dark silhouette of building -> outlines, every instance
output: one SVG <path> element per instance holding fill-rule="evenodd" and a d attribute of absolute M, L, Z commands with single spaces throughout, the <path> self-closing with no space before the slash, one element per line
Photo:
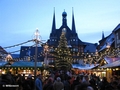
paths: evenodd
<path fill-rule="evenodd" d="M 6 57 L 8 53 L 4 48 L 0 46 L 0 61 L 3 61 L 5 57 Z"/>
<path fill-rule="evenodd" d="M 35 59 L 35 47 L 31 46 L 21 46 L 20 55 L 20 60 L 27 61 L 34 61 Z M 39 62 L 43 62 L 44 60 L 43 51 L 43 47 L 36 47 L 38 48 L 37 53 L 37 61 Z"/>
<path fill-rule="evenodd" d="M 96 51 L 97 43 L 93 44 L 92 43 L 84 42 L 81 40 L 80 40 L 76 31 L 75 21 L 74 17 L 74 13 L 72 10 L 72 28 L 70 29 L 67 24 L 67 13 L 64 11 L 62 14 L 62 24 L 60 28 L 58 30 L 56 27 L 55 16 L 55 12 L 54 10 L 53 19 L 53 20 L 51 32 L 49 38 L 47 42 L 49 47 L 49 52 L 53 52 L 55 48 L 57 48 L 60 38 L 60 36 L 63 29 L 66 33 L 66 35 L 65 35 L 67 39 L 67 43 L 69 48 L 70 48 L 72 53 L 73 59 L 74 62 L 79 63 L 81 62 L 81 58 L 83 61 L 84 56 L 81 55 L 84 53 L 94 53 Z M 48 58 L 49 62 L 53 62 L 55 58 L 50 56 L 53 56 L 51 55 L 50 54 Z"/>

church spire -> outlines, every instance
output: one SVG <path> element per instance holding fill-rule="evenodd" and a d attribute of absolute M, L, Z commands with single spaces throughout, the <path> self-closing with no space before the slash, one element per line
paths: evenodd
<path fill-rule="evenodd" d="M 53 33 L 56 29 L 55 17 L 55 8 L 54 6 L 54 10 L 53 21 L 52 27 L 52 31 Z"/>
<path fill-rule="evenodd" d="M 74 16 L 74 12 L 72 7 L 72 30 L 75 34 L 76 32 L 75 23 Z"/>
<path fill-rule="evenodd" d="M 102 39 L 106 38 L 104 36 L 104 32 L 102 30 Z"/>

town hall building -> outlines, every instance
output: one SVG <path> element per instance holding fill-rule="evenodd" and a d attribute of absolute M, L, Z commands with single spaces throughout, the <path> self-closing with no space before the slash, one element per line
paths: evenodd
<path fill-rule="evenodd" d="M 66 37 L 68 46 L 70 49 L 72 53 L 73 63 L 82 64 L 84 60 L 83 60 L 86 54 L 86 58 L 89 52 L 90 53 L 95 53 L 96 51 L 97 43 L 94 43 L 84 42 L 81 40 L 80 40 L 76 31 L 76 27 L 75 22 L 74 13 L 72 10 L 72 28 L 69 28 L 68 24 L 67 26 L 67 13 L 64 11 L 62 14 L 62 23 L 61 27 L 57 29 L 56 27 L 56 23 L 55 12 L 55 10 L 53 14 L 53 19 L 51 32 L 49 36 L 49 38 L 46 43 L 47 43 L 48 47 L 49 47 L 49 51 L 47 56 L 48 64 L 50 64 L 55 61 L 54 60 L 55 58 L 51 55 L 53 54 L 49 54 L 53 51 L 54 51 L 55 47 L 56 49 L 59 43 L 60 37 L 63 29 L 66 33 L 65 35 Z M 35 49 L 34 51 L 32 47 L 32 49 L 28 47 L 23 46 L 21 47 L 20 58 L 28 57 L 27 56 L 33 57 L 35 54 Z M 40 57 L 38 57 L 38 61 L 41 62 L 45 61 L 43 59 L 43 57 L 44 57 L 46 56 L 42 56 L 44 52 L 44 47 L 37 47 L 39 48 L 38 51 L 38 55 L 40 55 Z M 29 52 L 31 52 L 31 56 L 30 53 L 28 56 L 27 52 L 29 48 Z M 34 60 L 34 58 L 30 58 L 32 59 L 33 62 Z M 27 50 L 24 49 L 27 48 Z M 24 55 L 23 53 L 24 51 Z"/>

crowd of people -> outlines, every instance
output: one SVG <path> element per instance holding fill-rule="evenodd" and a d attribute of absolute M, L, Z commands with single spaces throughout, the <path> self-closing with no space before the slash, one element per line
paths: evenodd
<path fill-rule="evenodd" d="M 1 75 L 0 80 L 0 90 L 120 90 L 120 78 L 117 76 L 115 76 L 111 77 L 111 81 L 109 83 L 106 77 L 102 77 L 102 81 L 99 76 L 95 76 L 97 75 L 90 73 L 92 74 L 86 73 L 81 73 L 77 75 L 74 73 L 70 71 L 65 71 L 62 70 L 58 71 L 54 71 L 50 72 L 49 76 L 48 77 L 43 79 L 43 75 L 41 74 L 37 75 L 37 76 L 34 81 L 31 74 L 28 75 L 26 80 L 25 75 L 26 74 L 20 75 L 22 74 L 18 74 L 17 76 L 11 74 L 10 72 L 6 74 Z"/>

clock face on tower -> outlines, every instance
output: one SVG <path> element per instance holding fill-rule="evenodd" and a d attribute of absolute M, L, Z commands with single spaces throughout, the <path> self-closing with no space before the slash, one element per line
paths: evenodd
<path fill-rule="evenodd" d="M 63 27 L 62 32 L 66 33 L 66 28 L 64 28 Z"/>

